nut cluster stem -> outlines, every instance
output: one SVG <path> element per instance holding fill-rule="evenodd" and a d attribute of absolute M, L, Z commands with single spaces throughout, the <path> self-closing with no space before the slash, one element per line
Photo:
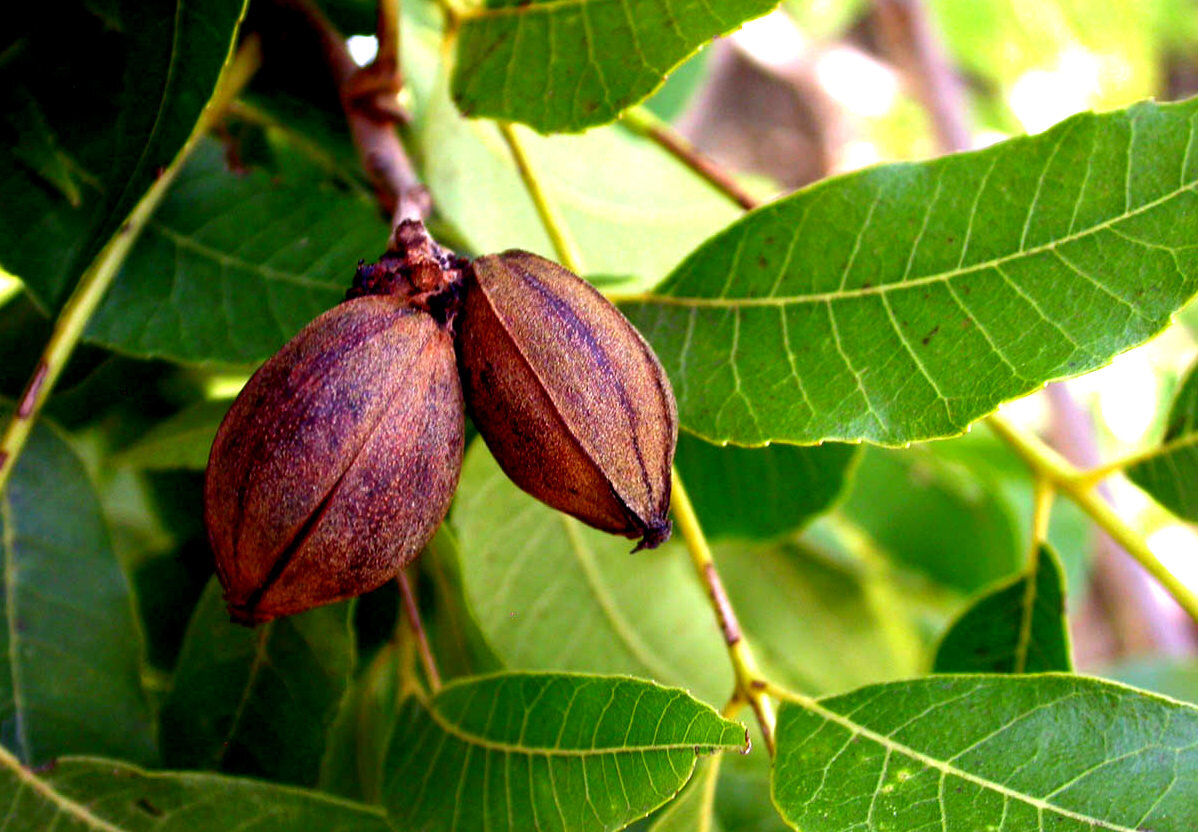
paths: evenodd
<path fill-rule="evenodd" d="M 695 571 L 707 591 L 733 667 L 736 687 L 731 701 L 747 703 L 754 712 L 761 729 L 766 747 L 772 757 L 774 752 L 775 716 L 773 704 L 768 695 L 769 684 L 759 669 L 750 645 L 744 637 L 734 610 L 724 588 L 707 539 L 680 477 L 674 469 L 672 485 L 672 508 L 678 529 L 684 540 Z"/>

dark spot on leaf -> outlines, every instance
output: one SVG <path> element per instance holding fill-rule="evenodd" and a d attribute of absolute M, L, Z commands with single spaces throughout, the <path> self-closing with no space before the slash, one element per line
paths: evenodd
<path fill-rule="evenodd" d="M 948 236 L 945 241 L 949 244 L 953 244 L 955 241 L 955 237 L 953 236 Z"/>
<path fill-rule="evenodd" d="M 161 809 L 152 804 L 148 799 L 143 797 L 136 801 L 134 805 L 140 810 L 154 817 L 160 817 L 165 813 Z"/>
<path fill-rule="evenodd" d="M 758 256 L 757 263 L 760 268 L 765 269 L 768 267 L 768 263 L 767 259 L 763 256 Z"/>
<path fill-rule="evenodd" d="M 926 346 L 930 341 L 938 333 L 940 328 L 937 324 L 927 335 L 923 337 L 922 344 Z"/>
<path fill-rule="evenodd" d="M 872 288 L 873 285 L 871 281 L 866 281 L 862 283 L 862 288 L 864 289 L 868 289 Z"/>
<path fill-rule="evenodd" d="M 961 329 L 967 329 L 974 323 L 970 317 L 967 317 L 961 320 Z"/>
<path fill-rule="evenodd" d="M 776 239 L 772 235 L 766 237 L 764 241 L 765 245 L 770 246 L 774 245 Z"/>

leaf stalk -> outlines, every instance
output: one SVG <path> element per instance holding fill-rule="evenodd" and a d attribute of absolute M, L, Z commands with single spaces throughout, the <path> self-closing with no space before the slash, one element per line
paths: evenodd
<path fill-rule="evenodd" d="M 1019 455 L 1036 476 L 1043 478 L 1080 508 L 1117 543 L 1121 546 L 1163 587 L 1194 621 L 1198 621 L 1198 595 L 1168 570 L 1147 545 L 1142 536 L 1129 527 L 1094 489 L 1094 483 L 1088 481 L 1086 476 L 1056 452 L 1034 436 L 1021 431 L 1001 416 L 994 414 L 987 419 L 988 426 Z"/>
<path fill-rule="evenodd" d="M 550 239 L 560 263 L 575 274 L 581 274 L 583 270 L 582 258 L 568 227 L 548 198 L 533 168 L 521 142 L 512 124 L 505 122 L 497 122 L 501 134 L 517 167 L 520 177 L 533 203 L 543 226 Z"/>

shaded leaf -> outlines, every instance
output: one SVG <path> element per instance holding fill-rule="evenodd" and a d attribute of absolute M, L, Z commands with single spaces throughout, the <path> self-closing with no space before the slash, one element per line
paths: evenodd
<path fill-rule="evenodd" d="M 1179 517 L 1192 522 L 1198 522 L 1198 407 L 1198 363 L 1188 371 L 1178 390 L 1168 416 L 1166 430 L 1159 446 L 1126 470 L 1128 478 Z"/>
<path fill-rule="evenodd" d="M 730 537 L 767 539 L 798 530 L 807 520 L 829 508 L 844 489 L 860 450 L 859 446 L 832 443 L 816 447 L 773 446 L 762 448 L 719 447 L 684 433 L 679 436 L 675 462 L 706 532 L 710 538 Z"/>
<path fill-rule="evenodd" d="M 801 704 L 786 701 L 779 710 L 772 796 L 790 825 L 805 832 L 839 832 L 851 828 L 866 830 L 956 829 L 1149 830 L 1153 832 L 1188 832 L 1198 826 L 1198 709 L 1123 686 L 1072 675 L 939 677 L 873 686 L 838 697 Z"/>
<path fill-rule="evenodd" d="M 982 595 L 953 623 L 942 639 L 936 653 L 934 668 L 935 673 L 1036 673 L 1072 670 L 1068 626 L 1065 614 L 1064 579 L 1063 570 L 1051 547 L 1044 544 L 1025 572 Z"/>
<path fill-rule="evenodd" d="M 100 504 L 84 467 L 66 442 L 43 421 L 36 424 L 0 498 L 0 540 L 4 559 L 0 598 L 4 624 L 0 633 L 0 741 L 26 765 L 41 765 L 60 755 L 80 752 L 110 754 L 141 763 L 155 762 L 152 720 L 140 681 L 141 641 L 135 622 L 131 589 L 114 553 Z M 11 419 L 12 408 L 0 405 L 0 424 Z"/>
<path fill-rule="evenodd" d="M 174 767 L 218 769 L 303 785 L 315 784 L 324 750 L 326 733 L 348 685 L 355 653 L 347 603 L 323 607 L 251 628 L 230 623 L 217 581 L 211 580 L 189 626 L 174 675 L 173 686 L 161 713 L 161 741 L 165 763 Z"/>
<path fill-rule="evenodd" d="M 680 690 L 632 678 L 557 674 L 507 673 L 452 681 L 427 702 L 413 696 L 404 707 L 386 758 L 384 802 L 397 825 L 405 829 L 481 829 L 502 821 L 509 829 L 615 830 L 645 815 L 674 796 L 690 777 L 698 754 L 745 748 L 745 729 Z"/>
<path fill-rule="evenodd" d="M 365 670 L 351 685 L 330 728 L 319 780 L 321 789 L 350 799 L 376 803 L 380 802 L 384 758 L 402 703 L 403 652 L 395 642 L 383 646 Z"/>
<path fill-rule="evenodd" d="M 557 207 L 579 248 L 585 274 L 636 276 L 643 288 L 654 284 L 694 247 L 741 214 L 741 210 L 652 143 L 613 125 L 578 136 L 543 137 L 516 127 L 524 149 L 549 200 Z M 405 75 L 419 104 L 414 113 L 413 142 L 424 180 L 436 197 L 438 211 L 475 255 L 518 247 L 555 260 L 555 252 L 495 123 L 463 119 L 448 96 L 447 81 L 439 50 L 440 31 L 423 24 L 404 25 Z"/>
<path fill-rule="evenodd" d="M 1018 571 L 1026 554 L 1013 508 L 1002 498 L 996 483 L 986 477 L 983 469 L 941 457 L 937 443 L 903 450 L 868 449 L 857 468 L 854 483 L 841 509 L 893 558 L 945 585 L 966 592 L 974 592 Z"/>
<path fill-rule="evenodd" d="M 174 832 L 208 832 L 215 829 L 259 829 L 271 832 L 306 832 L 316 829 L 332 832 L 388 832 L 391 828 L 379 810 L 324 795 L 250 780 L 195 773 L 148 772 L 119 761 L 94 758 L 66 758 L 44 771 L 35 772 L 24 768 L 0 747 L 0 809 L 9 832 L 30 832 L 92 830 L 99 832 L 148 832 L 165 829 Z"/>
<path fill-rule="evenodd" d="M 205 139 L 195 151 L 133 250 L 85 333 L 88 339 L 139 357 L 161 356 L 177 361 L 250 365 L 268 357 L 309 321 L 343 298 L 359 259 L 377 256 L 387 233 L 373 206 L 362 195 L 339 187 L 317 168 L 305 165 L 284 143 L 276 145 L 280 157 L 287 160 L 280 171 L 255 169 L 243 174 L 229 171 L 217 142 Z"/>
<path fill-rule="evenodd" d="M 865 684 L 913 676 L 921 670 L 922 651 L 910 622 L 882 596 L 876 596 L 872 582 L 880 580 L 815 556 L 790 541 L 770 544 L 722 544 L 713 552 L 729 596 L 744 631 L 752 636 L 754 652 L 767 678 L 813 694 L 850 690 Z"/>
<path fill-rule="evenodd" d="M 168 418 L 157 423 L 140 439 L 119 453 L 115 462 L 146 470 L 180 469 L 205 470 L 210 450 L 218 427 L 231 403 L 228 399 L 198 401 Z"/>
<path fill-rule="evenodd" d="M 889 165 L 830 179 L 756 210 L 697 249 L 657 290 L 623 305 L 630 318 L 651 341 L 673 382 L 683 426 L 713 441 L 757 445 L 773 440 L 806 444 L 831 439 L 897 444 L 958 433 L 1002 402 L 1039 388 L 1045 381 L 1085 373 L 1156 334 L 1198 289 L 1198 194 L 1198 154 L 1189 153 L 1196 102 L 1162 105 L 1143 103 L 1124 111 L 1074 117 L 1045 133 L 923 163 Z"/>
<path fill-rule="evenodd" d="M 777 832 L 790 829 L 779 815 L 770 798 L 771 758 L 766 754 L 757 752 L 765 747 L 758 727 L 754 721 L 750 726 L 750 737 L 754 751 L 746 755 L 725 755 L 722 759 L 716 797 L 717 816 L 722 827 L 730 832 Z"/>
<path fill-rule="evenodd" d="M 1 140 L 7 147 L 0 154 L 0 189 L 5 195 L 0 212 L 0 263 L 21 277 L 41 305 L 54 308 L 63 301 L 77 279 L 161 171 L 170 164 L 190 134 L 231 51 L 244 0 L 157 2 L 151 4 L 119 0 L 103 5 L 81 2 L 36 7 L 9 22 L 4 62 L 0 69 L 0 100 L 11 124 Z"/>
<path fill-rule="evenodd" d="M 647 832 L 721 832 L 722 828 L 715 816 L 715 793 L 723 755 L 699 760 L 694 773 L 684 790 L 659 813 Z"/>
<path fill-rule="evenodd" d="M 679 63 L 711 39 L 769 11 L 777 3 L 766 0 L 566 0 L 488 0 L 480 7 L 462 12 L 452 87 L 454 100 L 464 114 L 526 123 L 543 133 L 577 131 L 614 120 L 621 110 L 650 95 Z"/>
<path fill-rule="evenodd" d="M 532 499 L 507 479 L 481 442 L 475 442 L 467 453 L 451 518 L 460 544 L 460 569 L 466 601 L 491 649 L 505 666 L 515 669 L 626 673 L 688 688 L 705 701 L 721 701 L 732 687 L 731 669 L 710 607 L 679 542 L 631 555 L 629 540 L 594 530 Z"/>
<path fill-rule="evenodd" d="M 461 571 L 461 559 L 459 543 L 447 524 L 443 524 L 426 547 L 419 561 L 420 571 L 431 591 L 432 611 L 424 610 L 425 624 L 440 671 L 445 678 L 502 670 L 503 664 L 490 648 L 466 599 Z"/>
<path fill-rule="evenodd" d="M 988 430 L 971 432 L 950 442 L 930 443 L 922 447 L 939 460 L 951 466 L 961 466 L 1014 515 L 1016 538 L 1015 551 L 1019 553 L 1031 551 L 1033 520 L 1035 508 L 1034 479 L 1031 470 L 1009 445 Z M 1082 600 L 1087 583 L 1093 554 L 1092 540 L 1095 527 L 1087 515 L 1071 501 L 1058 499 L 1053 506 L 1046 539 L 1062 565 L 1067 606 Z"/>

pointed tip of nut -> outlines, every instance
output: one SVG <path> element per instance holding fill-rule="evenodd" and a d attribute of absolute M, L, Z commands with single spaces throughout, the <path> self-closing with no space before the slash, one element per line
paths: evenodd
<path fill-rule="evenodd" d="M 232 601 L 227 601 L 227 610 L 231 622 L 240 625 L 251 628 L 268 621 L 275 617 L 274 615 L 265 615 L 260 611 L 249 605 Z"/>
<path fill-rule="evenodd" d="M 634 553 L 648 549 L 654 549 L 669 540 L 672 530 L 672 525 L 669 520 L 666 520 L 644 529 L 642 539 L 632 551 Z"/>

